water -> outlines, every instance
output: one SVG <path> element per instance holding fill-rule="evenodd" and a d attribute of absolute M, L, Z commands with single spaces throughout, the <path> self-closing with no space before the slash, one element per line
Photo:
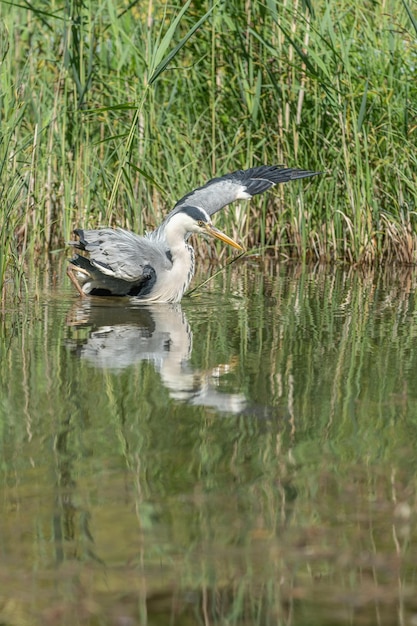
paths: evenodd
<path fill-rule="evenodd" d="M 416 563 L 417 373 L 416 271 L 367 272 L 276 267 L 273 261 L 239 264 L 220 275 L 197 295 L 178 304 L 147 307 L 104 299 L 81 302 L 64 282 L 52 285 L 50 275 L 35 277 L 30 300 L 18 306 L 5 303 L 1 323 L 0 476 L 0 624 L 207 625 L 417 624 Z"/>

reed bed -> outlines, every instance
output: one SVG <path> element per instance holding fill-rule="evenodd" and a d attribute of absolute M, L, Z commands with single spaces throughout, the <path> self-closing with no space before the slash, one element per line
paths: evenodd
<path fill-rule="evenodd" d="M 284 258 L 369 265 L 384 262 L 415 263 L 417 258 L 416 219 L 416 191 L 417 13 L 411 4 L 392 0 L 352 3 L 342 0 L 318 0 L 313 5 L 308 1 L 194 2 L 69 0 L 65 3 L 38 0 L 25 8 L 19 3 L 0 3 L 0 199 L 0 284 L 8 278 L 21 285 L 27 260 L 63 248 L 74 226 L 118 225 L 139 231 L 153 227 L 183 194 L 213 176 L 267 162 L 322 171 L 322 177 L 291 184 L 219 215 L 218 222 L 250 250 L 262 248 Z M 202 243 L 199 251 L 207 255 L 207 246 Z"/>

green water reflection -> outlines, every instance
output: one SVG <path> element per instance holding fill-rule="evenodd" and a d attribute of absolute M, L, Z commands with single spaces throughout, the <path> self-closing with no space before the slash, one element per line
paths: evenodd
<path fill-rule="evenodd" d="M 182 624 L 289 624 L 415 624 L 417 619 L 416 567 L 417 366 L 416 271 L 361 273 L 273 266 L 271 262 L 242 264 L 217 278 L 203 293 L 178 305 L 141 308 L 127 302 L 97 301 L 80 302 L 66 285 L 50 287 L 48 274 L 33 287 L 29 303 L 5 304 L 2 312 L 0 428 L 1 460 L 0 543 L 0 624 Z"/>

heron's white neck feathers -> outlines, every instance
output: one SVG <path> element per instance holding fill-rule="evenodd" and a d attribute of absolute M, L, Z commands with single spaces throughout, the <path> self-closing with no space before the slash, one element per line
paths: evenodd
<path fill-rule="evenodd" d="M 186 243 L 187 236 L 192 232 L 198 231 L 195 220 L 181 212 L 173 216 L 167 220 L 157 229 L 149 235 L 151 239 L 157 241 L 160 246 L 163 246 L 172 263 L 172 268 L 168 271 L 161 271 L 157 276 L 157 280 L 150 296 L 145 299 L 147 301 L 154 301 L 179 302 L 190 283 L 194 274 L 194 251 L 192 247 Z"/>

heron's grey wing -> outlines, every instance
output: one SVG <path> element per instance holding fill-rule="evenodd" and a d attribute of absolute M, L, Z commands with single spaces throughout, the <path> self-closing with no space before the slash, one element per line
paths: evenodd
<path fill-rule="evenodd" d="M 136 282 L 147 276 L 147 271 L 151 268 L 157 273 L 161 270 L 172 268 L 172 261 L 162 248 L 145 237 L 120 229 L 103 228 L 98 230 L 86 230 L 78 229 L 74 231 L 79 238 L 78 242 L 70 242 L 73 246 L 89 253 L 90 263 L 106 276 L 130 282 Z"/>
<path fill-rule="evenodd" d="M 282 167 L 278 165 L 270 166 L 265 165 L 245 170 L 239 170 L 218 178 L 214 178 L 201 187 L 189 193 L 179 200 L 172 211 L 168 214 L 167 218 L 178 212 L 185 206 L 196 206 L 203 209 L 210 215 L 214 214 L 228 204 L 239 199 L 248 199 L 255 195 L 262 193 L 277 183 L 282 183 L 301 178 L 313 176 L 320 172 Z"/>

